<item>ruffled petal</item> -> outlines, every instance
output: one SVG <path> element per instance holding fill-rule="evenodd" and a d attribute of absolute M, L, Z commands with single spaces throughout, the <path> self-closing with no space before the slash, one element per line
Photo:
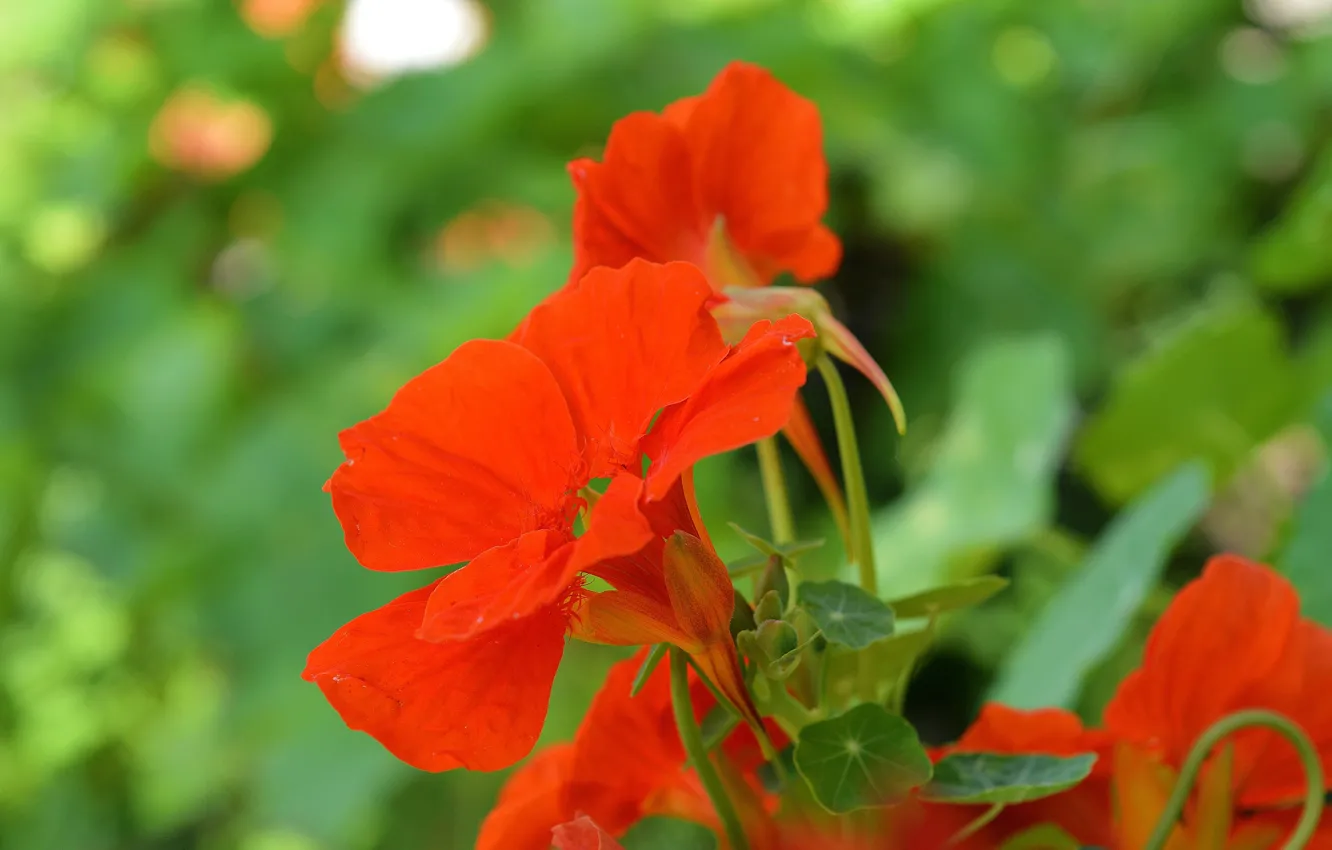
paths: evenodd
<path fill-rule="evenodd" d="M 544 750 L 516 771 L 503 788 L 496 804 L 482 824 L 475 850 L 550 850 L 553 829 L 575 815 L 566 805 L 564 790 L 573 761 L 573 745 L 565 743 L 556 745 Z"/>
<path fill-rule="evenodd" d="M 459 347 L 449 358 L 410 381 L 396 394 L 385 411 L 341 433 L 340 439 L 346 459 L 327 484 L 349 548 L 364 566 L 379 570 L 419 569 L 461 562 L 536 529 L 567 527 L 571 502 L 568 493 L 579 462 L 569 409 L 547 367 L 529 352 L 508 342 L 476 340 Z"/>
<path fill-rule="evenodd" d="M 592 478 L 607 477 L 626 467 L 638 473 L 639 443 L 658 411 L 689 396 L 727 352 L 716 323 L 705 307 L 712 291 L 698 269 L 685 263 L 655 264 L 637 259 L 622 269 L 595 268 L 575 287 L 562 292 L 534 310 L 517 341 L 542 359 L 553 373 L 568 404 Z"/>
<path fill-rule="evenodd" d="M 1105 711 L 1105 727 L 1112 735 L 1161 752 L 1168 764 L 1179 767 L 1196 740 L 1213 722 L 1237 709 L 1270 705 L 1274 696 L 1288 697 L 1302 673 L 1299 660 L 1289 650 L 1298 621 L 1299 599 L 1288 581 L 1263 566 L 1229 555 L 1211 559 L 1201 578 L 1184 587 L 1155 626 L 1146 645 L 1142 666 L 1125 678 Z M 1236 775 L 1243 775 L 1250 757 L 1237 739 Z"/>
<path fill-rule="evenodd" d="M 487 551 L 468 564 L 441 579 L 430 596 L 417 637 L 432 642 L 463 640 L 529 615 L 547 606 L 558 604 L 570 595 L 577 571 L 569 563 L 574 548 L 566 543 L 566 534 L 541 530 L 529 533 L 510 543 Z"/>
<path fill-rule="evenodd" d="M 614 478 L 589 513 L 586 533 L 577 539 L 571 559 L 570 568 L 575 571 L 584 571 L 607 577 L 598 567 L 600 563 L 634 555 L 652 542 L 656 536 L 648 519 L 639 508 L 643 482 L 638 476 L 630 473 L 622 473 Z"/>
<path fill-rule="evenodd" d="M 759 321 L 686 401 L 663 411 L 643 447 L 654 461 L 648 472 L 646 496 L 652 500 L 663 498 L 682 473 L 702 458 L 735 449 L 776 433 L 790 421 L 796 392 L 806 379 L 806 368 L 795 342 L 813 336 L 813 328 L 804 318 L 792 315 L 776 322 Z"/>
<path fill-rule="evenodd" d="M 400 759 L 423 770 L 440 771 L 461 767 L 486 771 L 505 768 L 530 753 L 545 720 L 552 681 L 564 649 L 565 616 L 553 606 L 467 641 L 439 645 L 415 638 L 433 585 L 406 594 L 385 606 L 354 619 L 311 652 L 302 678 L 316 683 L 349 727 L 369 733 Z"/>
<path fill-rule="evenodd" d="M 570 281 L 576 281 L 596 266 L 620 268 L 636 257 L 661 263 L 673 260 L 697 261 L 702 255 L 710 222 L 701 215 L 694 193 L 689 150 L 681 130 L 667 118 L 648 112 L 637 112 L 617 121 L 611 131 L 601 164 L 584 158 L 570 163 L 569 172 L 577 192 L 574 220 L 575 261 Z"/>
<path fill-rule="evenodd" d="M 828 168 L 823 154 L 821 122 L 816 105 L 785 87 L 765 69 L 737 61 L 727 66 L 688 110 L 685 134 L 693 161 L 695 189 L 701 208 L 724 219 L 728 237 L 768 283 L 776 270 L 790 270 L 805 282 L 821 278 L 834 272 L 841 253 L 835 237 L 819 224 L 827 208 Z"/>

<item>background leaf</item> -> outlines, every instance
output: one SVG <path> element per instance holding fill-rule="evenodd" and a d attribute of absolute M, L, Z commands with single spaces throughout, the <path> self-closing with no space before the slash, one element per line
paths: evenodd
<path fill-rule="evenodd" d="M 1149 590 L 1153 588 L 1173 547 L 1201 516 L 1208 499 L 1208 473 L 1200 464 L 1188 464 L 1154 486 L 1113 522 L 1089 553 L 1082 565 L 1062 586 L 1003 664 L 989 698 L 1019 708 L 1072 705 L 1085 673 L 1114 646 Z"/>

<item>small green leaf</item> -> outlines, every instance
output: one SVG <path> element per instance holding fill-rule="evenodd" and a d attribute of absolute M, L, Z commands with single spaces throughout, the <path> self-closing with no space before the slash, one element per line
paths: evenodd
<path fill-rule="evenodd" d="M 669 644 L 661 643 L 653 646 L 639 668 L 631 687 L 631 697 L 636 696 L 641 690 L 669 649 Z"/>
<path fill-rule="evenodd" d="M 787 544 L 776 544 L 747 530 L 732 521 L 729 526 L 748 543 L 765 557 L 777 556 L 788 559 L 792 559 L 802 553 L 816 549 L 824 545 L 825 540 L 821 539 L 794 542 Z"/>
<path fill-rule="evenodd" d="M 964 804 L 1013 804 L 1027 802 L 1056 794 L 1075 786 L 1089 775 L 1097 758 L 1095 754 L 1060 757 L 1045 755 L 1013 755 L 986 753 L 954 753 L 935 763 L 933 778 L 920 792 L 920 799 L 941 803 Z"/>
<path fill-rule="evenodd" d="M 1001 846 L 1000 850 L 1082 850 L 1082 844 L 1055 824 L 1045 823 L 1030 828 L 1010 838 Z"/>
<path fill-rule="evenodd" d="M 911 724 L 876 704 L 867 703 L 855 707 L 839 716 L 803 727 L 795 748 L 794 762 L 818 801 L 831 812 L 840 814 L 863 808 L 891 805 L 902 801 L 911 791 L 930 781 L 932 765 Z"/>
<path fill-rule="evenodd" d="M 770 620 L 761 624 L 757 632 L 757 642 L 765 657 L 764 674 L 780 682 L 788 678 L 798 665 L 800 660 L 798 635 L 791 624 L 778 620 Z"/>
<path fill-rule="evenodd" d="M 787 560 L 780 555 L 769 556 L 768 561 L 758 579 L 756 586 L 756 592 L 761 595 L 774 592 L 778 597 L 782 611 L 785 611 L 790 599 L 790 583 L 787 574 Z"/>
<path fill-rule="evenodd" d="M 1154 587 L 1172 549 L 1203 514 L 1209 499 L 1209 475 L 1200 463 L 1189 463 L 1153 487 L 1116 518 L 1096 543 L 1077 572 L 1065 581 L 1003 664 L 989 699 L 1019 708 L 1071 705 L 1079 692 L 1084 676 L 1114 647 L 1140 607 L 1145 596 Z"/>
<path fill-rule="evenodd" d="M 821 630 L 828 641 L 856 649 L 861 649 L 893 633 L 894 619 L 892 610 L 880 600 L 856 586 L 835 580 L 822 582 L 806 582 L 799 585 L 800 604 Z"/>
<path fill-rule="evenodd" d="M 929 590 L 893 601 L 889 603 L 896 616 L 902 619 L 931 616 L 979 604 L 1008 586 L 1008 580 L 997 576 L 980 576 Z"/>

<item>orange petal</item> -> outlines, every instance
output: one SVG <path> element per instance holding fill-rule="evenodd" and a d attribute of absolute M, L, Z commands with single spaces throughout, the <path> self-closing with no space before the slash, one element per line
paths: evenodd
<path fill-rule="evenodd" d="M 619 835 L 647 812 L 643 809 L 656 790 L 676 784 L 686 757 L 675 726 L 672 708 L 668 664 L 659 664 L 637 695 L 631 697 L 632 685 L 647 654 L 645 649 L 612 667 L 601 690 L 597 693 L 575 737 L 575 758 L 571 770 L 567 794 L 571 807 L 593 816 L 606 830 Z"/>
<path fill-rule="evenodd" d="M 475 850 L 546 850 L 550 847 L 552 829 L 572 817 L 573 813 L 566 804 L 564 791 L 573 762 L 574 747 L 566 743 L 553 746 L 540 752 L 513 774 L 502 789 L 496 804 L 483 821 Z"/>
<path fill-rule="evenodd" d="M 603 830 L 590 818 L 585 815 L 558 826 L 553 831 L 553 845 L 556 850 L 623 850 L 622 846 L 610 835 Z"/>
<path fill-rule="evenodd" d="M 564 648 L 565 617 L 553 606 L 470 640 L 443 644 L 429 643 L 415 638 L 433 585 L 409 593 L 348 623 L 311 653 L 302 677 L 317 684 L 349 727 L 369 733 L 401 760 L 423 770 L 440 771 L 459 767 L 488 771 L 507 767 L 531 751 L 544 722 L 553 678 Z"/>
<path fill-rule="evenodd" d="M 1213 723 L 1237 709 L 1287 705 L 1300 693 L 1306 659 L 1290 650 L 1297 635 L 1299 599 L 1287 580 L 1269 569 L 1234 556 L 1220 556 L 1209 561 L 1202 577 L 1183 588 L 1153 629 L 1146 646 L 1142 666 L 1125 678 L 1104 714 L 1105 727 L 1113 736 L 1159 750 L 1167 763 L 1179 767 L 1198 737 Z M 1235 771 L 1237 783 L 1250 776 L 1256 760 L 1270 746 L 1280 746 L 1272 732 L 1255 732 L 1236 735 Z"/>
<path fill-rule="evenodd" d="M 846 505 L 838 480 L 833 472 L 803 398 L 798 394 L 795 399 L 791 417 L 783 431 L 787 439 L 816 482 L 826 501 L 837 525 L 840 535 L 849 548 L 849 524 Z"/>
<path fill-rule="evenodd" d="M 669 605 L 653 597 L 629 591 L 612 590 L 588 595 L 575 610 L 572 622 L 572 636 L 585 642 L 611 645 L 644 645 L 664 642 L 684 647 L 697 646 L 696 642 L 680 628 Z"/>
<path fill-rule="evenodd" d="M 575 257 L 571 283 L 599 265 L 618 269 L 637 257 L 656 262 L 679 260 L 697 262 L 701 257 L 711 219 L 699 210 L 691 178 L 690 156 L 681 130 L 666 118 L 645 111 L 628 115 L 613 125 L 601 164 L 584 158 L 570 163 L 569 171 L 577 193 L 573 226 Z"/>
<path fill-rule="evenodd" d="M 705 307 L 713 292 L 699 270 L 685 263 L 658 265 L 637 259 L 622 269 L 595 268 L 575 287 L 561 292 L 536 308 L 515 340 L 541 358 L 552 372 L 566 400 L 592 477 L 606 477 L 626 467 L 638 473 L 639 442 L 660 409 L 687 398 L 728 352 L 716 324 Z"/>
<path fill-rule="evenodd" d="M 807 281 L 825 277 L 835 271 L 841 252 L 828 252 L 827 233 L 819 223 L 827 207 L 827 166 L 823 155 L 821 121 L 816 107 L 757 66 L 736 62 L 727 66 L 687 111 L 685 132 L 694 167 L 695 194 L 703 211 L 724 219 L 729 237 L 755 268 L 765 271 L 768 282 L 777 271 L 788 269 Z M 671 117 L 679 120 L 684 110 Z"/>
<path fill-rule="evenodd" d="M 425 641 L 441 642 L 465 639 L 531 614 L 539 609 L 559 602 L 569 594 L 577 571 L 570 566 L 571 547 L 567 546 L 565 534 L 537 530 L 524 535 L 512 543 L 489 550 L 439 581 L 429 599 L 417 637 Z"/>
<path fill-rule="evenodd" d="M 529 352 L 507 342 L 476 340 L 459 347 L 449 358 L 405 384 L 383 412 L 341 433 L 340 441 L 347 460 L 337 469 L 327 485 L 349 549 L 365 567 L 380 570 L 422 569 L 467 560 L 494 546 L 503 545 L 532 530 L 566 528 L 572 503 L 568 493 L 580 461 L 568 407 L 548 368 Z"/>
<path fill-rule="evenodd" d="M 575 572 L 584 571 L 610 579 L 597 566 L 600 562 L 611 561 L 633 555 L 649 545 L 656 537 L 652 525 L 640 509 L 639 502 L 643 484 L 642 479 L 631 473 L 623 473 L 612 479 L 605 493 L 599 498 L 589 514 L 586 533 L 576 541 L 570 567 Z"/>
<path fill-rule="evenodd" d="M 717 365 L 688 400 L 663 411 L 643 447 L 654 461 L 648 472 L 646 496 L 650 499 L 662 499 L 685 471 L 703 458 L 740 447 L 776 433 L 789 422 L 796 392 L 806 379 L 806 368 L 795 342 L 813 335 L 811 324 L 797 316 L 790 316 L 776 322 L 757 322 L 726 359 Z"/>

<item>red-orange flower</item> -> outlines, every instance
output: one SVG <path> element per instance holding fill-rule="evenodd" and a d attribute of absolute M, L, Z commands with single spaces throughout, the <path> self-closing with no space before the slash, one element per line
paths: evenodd
<path fill-rule="evenodd" d="M 572 742 L 542 751 L 513 775 L 482 827 L 477 850 L 543 850 L 551 845 L 551 830 L 584 815 L 609 836 L 620 836 L 641 818 L 657 815 L 679 817 L 717 829 L 719 820 L 695 772 L 683 769 L 686 758 L 673 719 L 668 666 L 660 664 L 636 696 L 630 696 L 632 684 L 645 656 L 645 652 L 614 665 Z M 733 789 L 741 803 L 748 803 L 751 816 L 758 813 L 752 773 L 762 761 L 754 738 L 748 729 L 740 726 L 721 746 L 732 768 L 745 782 Z M 696 715 L 701 719 L 715 703 L 705 686 L 693 679 L 691 690 Z"/>
<path fill-rule="evenodd" d="M 1171 774 L 1179 769 L 1198 738 L 1214 723 L 1237 710 L 1266 708 L 1289 717 L 1307 733 L 1327 770 L 1332 763 L 1332 663 L 1332 632 L 1299 616 L 1299 597 L 1288 581 L 1270 569 L 1231 554 L 1211 559 L 1201 578 L 1182 589 L 1155 627 L 1146 646 L 1143 665 L 1124 680 L 1105 712 L 1106 730 Z M 1254 814 L 1299 804 L 1304 795 L 1305 779 L 1294 748 L 1272 731 L 1250 729 L 1231 736 L 1230 788 L 1226 819 L 1233 811 Z M 1247 825 L 1250 818 L 1235 818 L 1238 826 Z"/>
<path fill-rule="evenodd" d="M 730 615 L 734 592 L 705 571 L 691 570 L 683 587 L 672 588 L 668 541 L 688 550 L 695 564 L 710 564 L 690 538 L 706 540 L 684 477 L 694 461 L 774 433 L 787 419 L 806 370 L 793 342 L 813 332 L 799 317 L 760 323 L 737 346 L 727 346 L 705 305 L 711 292 L 698 270 L 682 262 L 661 266 L 639 261 L 618 270 L 599 269 L 536 309 L 509 341 L 470 341 L 400 390 L 385 411 L 340 435 L 347 459 L 327 484 L 349 547 L 363 565 L 376 570 L 407 570 L 471 561 L 440 581 L 353 621 L 312 652 L 304 676 L 318 684 L 349 725 L 370 733 L 405 761 L 426 769 L 499 769 L 528 753 L 539 732 L 566 634 L 585 602 L 582 574 L 603 574 L 612 584 L 630 574 L 619 564 L 632 559 L 641 583 L 666 586 L 668 607 L 632 612 L 624 628 L 654 617 L 688 638 L 702 665 L 712 664 L 722 688 L 754 717 L 739 680 L 733 647 L 712 628 L 721 610 Z M 587 531 L 576 538 L 573 523 L 593 478 L 611 479 L 587 514 Z M 632 643 L 611 629 L 601 629 L 599 640 Z"/>
<path fill-rule="evenodd" d="M 553 831 L 553 846 L 558 850 L 623 850 L 622 846 L 590 818 L 585 815 L 555 827 Z"/>
<path fill-rule="evenodd" d="M 702 95 L 675 102 L 662 113 L 636 112 L 615 123 L 601 162 L 579 158 L 568 167 L 579 195 L 574 213 L 575 259 L 572 281 L 596 266 L 619 267 L 638 257 L 656 261 L 685 260 L 703 268 L 715 287 L 768 285 L 778 273 L 788 271 L 807 284 L 832 274 L 840 260 L 840 242 L 821 222 L 827 206 L 827 167 L 822 150 L 822 131 L 818 109 L 757 66 L 736 62 L 727 66 Z"/>
<path fill-rule="evenodd" d="M 1287 716 L 1304 729 L 1320 752 L 1326 770 L 1332 762 L 1332 647 L 1332 632 L 1299 615 L 1300 598 L 1287 580 L 1270 569 L 1230 554 L 1211 559 L 1200 579 L 1183 588 L 1152 631 L 1141 666 L 1124 680 L 1105 712 L 1105 727 L 1115 736 L 1151 752 L 1168 765 L 1179 768 L 1199 735 L 1224 716 L 1246 708 L 1267 708 Z M 1233 790 L 1238 804 L 1257 807 L 1298 802 L 1304 796 L 1304 776 L 1294 749 L 1276 734 L 1265 730 L 1240 733 L 1231 739 L 1234 747 Z"/>

